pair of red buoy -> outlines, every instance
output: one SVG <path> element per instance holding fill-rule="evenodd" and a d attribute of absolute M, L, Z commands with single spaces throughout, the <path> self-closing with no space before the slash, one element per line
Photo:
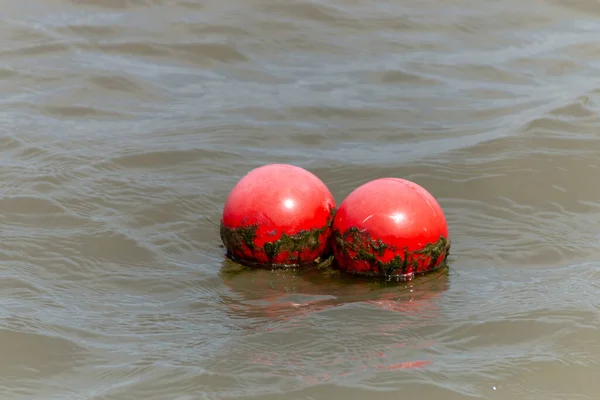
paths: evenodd
<path fill-rule="evenodd" d="M 449 253 L 450 243 L 445 215 L 435 198 L 422 187 L 413 182 L 397 178 L 384 178 L 371 181 L 357 188 L 346 197 L 338 209 L 330 191 L 320 179 L 305 169 L 287 164 L 270 164 L 252 170 L 237 183 L 229 195 L 225 204 L 221 221 L 221 237 L 230 258 L 242 264 L 253 266 L 284 267 L 297 267 L 316 263 L 332 252 L 337 269 L 356 274 L 384 277 L 388 279 L 411 279 L 414 275 L 432 271 L 443 265 Z"/>

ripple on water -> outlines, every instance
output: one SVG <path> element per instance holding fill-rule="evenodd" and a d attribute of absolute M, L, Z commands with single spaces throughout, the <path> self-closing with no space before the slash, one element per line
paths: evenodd
<path fill-rule="evenodd" d="M 57 375 L 72 371 L 78 367 L 90 361 L 86 349 L 79 346 L 67 339 L 34 333 L 25 333 L 20 326 L 17 331 L 7 329 L 10 325 L 10 320 L 8 324 L 3 323 L 4 328 L 0 328 L 0 348 L 3 355 L 3 361 L 0 367 L 0 382 L 5 381 L 0 386 L 6 386 L 7 381 L 19 381 L 25 386 L 32 381 L 39 379 L 45 380 Z"/>
<path fill-rule="evenodd" d="M 600 392 L 597 330 L 600 323 L 598 291 L 598 154 L 597 21 L 590 20 L 586 1 L 522 4 L 512 0 L 500 3 L 353 1 L 281 2 L 254 0 L 236 3 L 177 0 L 62 0 L 7 3 L 0 18 L 0 79 L 2 114 L 0 118 L 0 389 L 9 397 L 102 398 L 306 398 L 391 399 L 399 392 L 410 398 L 592 398 Z M 266 162 L 290 162 L 310 169 L 325 181 L 339 201 L 361 183 L 384 176 L 399 176 L 421 183 L 439 199 L 448 218 L 453 244 L 450 274 L 393 287 L 360 284 L 318 275 L 257 271 L 229 276 L 218 236 L 218 222 L 224 197 L 245 172 Z"/>

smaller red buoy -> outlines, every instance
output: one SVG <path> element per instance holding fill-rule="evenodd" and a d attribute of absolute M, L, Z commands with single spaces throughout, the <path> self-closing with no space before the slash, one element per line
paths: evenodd
<path fill-rule="evenodd" d="M 331 231 L 331 225 L 336 206 L 334 198 L 324 183 L 312 173 L 302 168 L 285 164 L 270 164 L 252 170 L 239 181 L 232 190 L 227 199 L 223 210 L 220 233 L 229 258 L 242 264 L 253 266 L 299 266 L 315 262 L 322 256 L 328 247 Z"/>
<path fill-rule="evenodd" d="M 413 182 L 398 178 L 383 178 L 371 181 L 359 187 L 349 194 L 340 205 L 333 222 L 332 243 L 336 264 L 339 269 L 356 274 L 378 276 L 401 280 L 411 279 L 414 275 L 431 271 L 443 265 L 447 258 L 450 248 L 446 218 L 436 199 L 424 188 Z"/>

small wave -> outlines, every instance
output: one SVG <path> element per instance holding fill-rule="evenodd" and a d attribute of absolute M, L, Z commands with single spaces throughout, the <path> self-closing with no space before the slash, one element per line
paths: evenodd
<path fill-rule="evenodd" d="M 95 48 L 109 54 L 118 54 L 122 55 L 164 59 L 173 58 L 180 60 L 184 60 L 198 66 L 209 66 L 215 63 L 236 63 L 248 61 L 248 58 L 241 52 L 236 49 L 233 45 L 220 43 L 185 43 L 163 44 L 139 42 L 122 42 L 118 43 L 104 43 L 96 45 L 89 49 Z"/>

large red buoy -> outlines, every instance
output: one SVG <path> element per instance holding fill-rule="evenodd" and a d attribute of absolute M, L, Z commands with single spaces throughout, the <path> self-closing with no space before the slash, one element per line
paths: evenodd
<path fill-rule="evenodd" d="M 324 183 L 312 173 L 302 168 L 285 164 L 270 164 L 252 170 L 237 183 L 227 198 L 222 215 L 220 233 L 228 255 L 234 261 L 251 266 L 299 266 L 312 263 L 320 258 L 327 249 L 331 232 L 331 225 L 336 206 L 334 198 Z"/>
<path fill-rule="evenodd" d="M 416 274 L 424 273 L 438 268 L 446 261 L 450 248 L 446 218 L 436 199 L 426 190 L 414 182 L 397 178 L 384 178 L 371 181 L 359 187 L 349 194 L 340 205 L 333 222 L 332 243 L 336 264 L 339 269 L 356 274 L 381 276 L 390 279 L 410 279 Z"/>

